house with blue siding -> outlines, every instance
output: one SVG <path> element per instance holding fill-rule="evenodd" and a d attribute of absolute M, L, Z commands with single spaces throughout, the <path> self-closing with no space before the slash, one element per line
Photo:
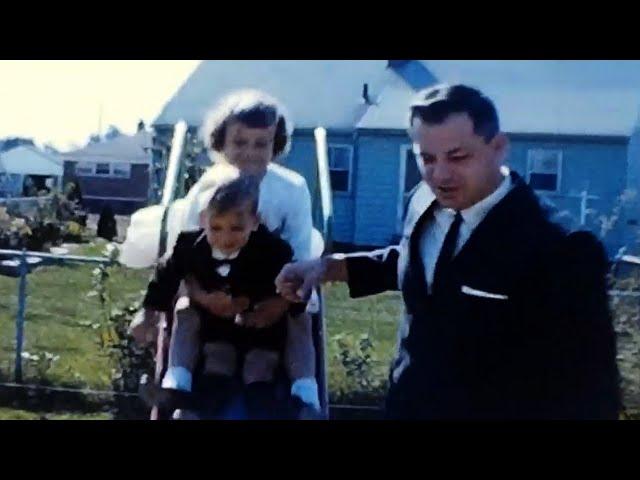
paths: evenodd
<path fill-rule="evenodd" d="M 333 236 L 337 243 L 360 246 L 381 246 L 397 241 L 407 201 L 420 180 L 407 131 L 409 102 L 418 89 L 441 82 L 462 82 L 481 89 L 496 103 L 504 130 L 512 141 L 507 165 L 523 176 L 536 190 L 544 201 L 554 206 L 567 225 L 573 228 L 590 228 L 600 235 L 612 256 L 622 247 L 637 242 L 639 213 L 638 196 L 631 195 L 640 185 L 640 128 L 638 122 L 640 99 L 640 61 L 546 61 L 314 60 L 308 61 L 262 60 L 257 61 L 204 61 L 164 107 L 154 124 L 154 143 L 169 143 L 174 123 L 184 118 L 194 133 L 198 129 L 208 108 L 223 95 L 237 88 L 260 88 L 279 98 L 289 110 L 295 125 L 291 152 L 281 162 L 305 176 L 312 190 L 315 186 L 313 128 L 320 126 L 327 128 L 334 206 Z"/>

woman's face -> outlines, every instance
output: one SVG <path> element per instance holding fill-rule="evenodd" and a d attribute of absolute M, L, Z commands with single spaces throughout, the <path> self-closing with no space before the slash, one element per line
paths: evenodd
<path fill-rule="evenodd" d="M 242 173 L 255 175 L 261 177 L 265 174 L 269 163 L 273 158 L 273 148 L 276 131 L 276 125 L 260 128 L 251 128 L 238 121 L 234 121 L 227 125 L 223 147 L 221 153 L 229 163 L 237 167 Z"/>

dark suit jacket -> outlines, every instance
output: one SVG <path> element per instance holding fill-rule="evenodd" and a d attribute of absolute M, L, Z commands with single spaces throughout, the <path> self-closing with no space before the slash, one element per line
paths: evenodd
<path fill-rule="evenodd" d="M 431 207 L 409 222 L 401 245 L 366 255 L 347 256 L 350 294 L 357 297 L 401 287 L 405 308 L 398 353 L 392 368 L 387 410 L 391 418 L 455 419 L 552 418 L 618 418 L 619 400 L 615 337 L 608 305 L 605 281 L 608 263 L 603 247 L 592 234 L 585 232 L 567 233 L 551 222 L 534 193 L 517 174 L 512 173 L 514 188 L 488 213 L 454 259 L 449 280 L 437 295 L 428 295 L 418 244 L 424 226 L 432 217 Z"/>

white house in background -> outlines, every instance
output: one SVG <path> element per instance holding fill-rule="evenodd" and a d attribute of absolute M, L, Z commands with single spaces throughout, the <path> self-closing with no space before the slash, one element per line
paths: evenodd
<path fill-rule="evenodd" d="M 23 145 L 4 152 L 0 154 L 0 197 L 20 197 L 26 194 L 26 184 L 32 182 L 37 191 L 61 186 L 63 173 L 63 163 L 61 158 L 28 145 Z"/>

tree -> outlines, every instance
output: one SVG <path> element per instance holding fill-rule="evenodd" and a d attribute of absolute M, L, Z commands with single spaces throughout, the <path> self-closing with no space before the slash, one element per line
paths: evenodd
<path fill-rule="evenodd" d="M 29 138 L 19 137 L 9 137 L 3 140 L 0 140 L 0 152 L 8 151 L 19 146 L 24 145 L 35 146 L 33 139 Z"/>
<path fill-rule="evenodd" d="M 43 145 L 43 150 L 48 153 L 56 155 L 60 153 L 54 146 L 48 143 L 47 143 Z"/>
<path fill-rule="evenodd" d="M 116 126 L 110 125 L 107 130 L 107 131 L 104 136 L 105 141 L 114 139 L 123 134 L 120 131 Z"/>

